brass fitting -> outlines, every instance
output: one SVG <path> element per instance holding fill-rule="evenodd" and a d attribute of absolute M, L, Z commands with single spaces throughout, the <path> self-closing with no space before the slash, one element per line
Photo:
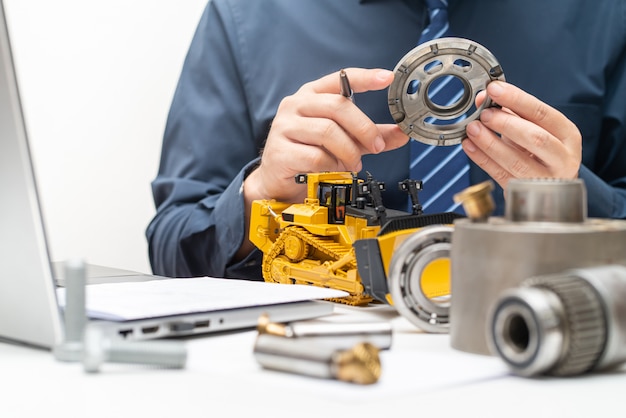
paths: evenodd
<path fill-rule="evenodd" d="M 493 182 L 490 180 L 471 186 L 453 196 L 454 202 L 462 204 L 467 216 L 473 221 L 480 222 L 484 222 L 493 212 L 495 208 L 495 204 L 491 193 L 494 188 Z"/>

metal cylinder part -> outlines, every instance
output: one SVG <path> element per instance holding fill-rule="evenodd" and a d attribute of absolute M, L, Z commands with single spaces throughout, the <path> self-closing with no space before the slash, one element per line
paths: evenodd
<path fill-rule="evenodd" d="M 579 223 L 584 222 L 587 216 L 586 191 L 583 181 L 579 179 L 564 181 L 556 179 L 532 180 L 518 179 L 509 183 L 507 187 L 507 204 L 505 210 L 505 218 L 513 222 L 550 222 Z"/>
<path fill-rule="evenodd" d="M 526 206 L 524 210 L 512 208 L 507 211 L 509 218 L 490 217 L 484 222 L 475 222 L 469 219 L 460 219 L 455 221 L 451 250 L 451 292 L 450 323 L 451 347 L 466 352 L 490 355 L 486 326 L 489 310 L 503 291 L 517 286 L 528 277 L 558 273 L 570 269 L 612 264 L 626 265 L 626 221 L 618 220 L 591 218 L 576 222 L 570 221 L 579 217 L 581 207 L 586 207 L 586 195 L 579 190 L 585 186 L 578 180 L 510 180 L 507 190 L 507 205 Z M 558 210 L 551 210 L 556 206 L 544 202 L 566 202 L 570 203 L 557 205 Z"/>
<path fill-rule="evenodd" d="M 65 263 L 66 293 L 66 300 L 64 313 L 65 333 L 65 337 L 66 341 L 77 341 L 82 342 L 84 330 L 87 322 L 86 307 L 86 267 L 84 261 L 79 258 L 74 260 L 70 260 Z"/>
<path fill-rule="evenodd" d="M 392 327 L 390 321 L 344 322 L 333 322 L 318 320 L 295 321 L 288 323 L 281 323 L 271 322 L 267 315 L 261 315 L 258 322 L 257 329 L 260 334 L 269 334 L 288 338 L 303 339 L 316 343 L 331 345 L 335 348 L 349 349 L 359 343 L 366 342 L 382 350 L 390 349 L 392 341 Z"/>
<path fill-rule="evenodd" d="M 58 361 L 77 362 L 82 361 L 83 353 L 83 334 L 87 323 L 86 306 L 86 265 L 82 259 L 73 259 L 65 262 L 64 266 L 65 276 L 65 306 L 63 314 L 64 322 L 65 338 L 61 343 L 54 346 L 52 350 L 53 354 Z"/>
<path fill-rule="evenodd" d="M 581 269 L 570 270 L 560 274 L 540 276 L 524 280 L 519 287 L 506 290 L 496 302 L 488 322 L 489 343 L 492 351 L 503 359 L 514 373 L 524 376 L 543 374 L 559 376 L 571 376 L 619 365 L 626 361 L 626 266 L 608 265 Z"/>
<path fill-rule="evenodd" d="M 96 326 L 86 327 L 84 338 L 83 363 L 85 372 L 92 373 L 97 373 L 104 362 L 149 365 L 165 368 L 184 368 L 187 360 L 187 350 L 185 344 L 179 341 L 127 341 L 108 336 L 103 330 Z"/>
<path fill-rule="evenodd" d="M 381 373 L 381 367 L 378 348 L 368 343 L 359 343 L 348 349 L 341 349 L 323 344 L 317 344 L 307 339 L 298 339 L 288 338 L 267 334 L 259 334 L 254 344 L 254 356 L 261 366 L 268 369 L 327 379 L 335 379 L 358 384 L 371 384 L 377 381 Z"/>

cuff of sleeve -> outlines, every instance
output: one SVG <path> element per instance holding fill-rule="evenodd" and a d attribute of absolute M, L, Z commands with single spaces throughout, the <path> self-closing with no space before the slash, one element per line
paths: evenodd
<path fill-rule="evenodd" d="M 579 176 L 585 183 L 587 195 L 588 215 L 589 217 L 600 218 L 612 218 L 615 212 L 614 207 L 614 189 L 583 165 L 581 165 L 579 172 Z"/>
<path fill-rule="evenodd" d="M 231 261 L 243 242 L 245 231 L 245 226 L 243 190 L 243 183 L 245 179 L 258 165 L 261 158 L 257 158 L 243 167 L 220 197 L 214 213 L 217 225 L 216 232 L 216 243 L 224 247 L 225 259 Z M 260 266 L 262 255 L 260 251 L 255 249 L 244 259 L 234 264 L 226 263 L 226 276 L 248 279 L 261 280 Z"/>

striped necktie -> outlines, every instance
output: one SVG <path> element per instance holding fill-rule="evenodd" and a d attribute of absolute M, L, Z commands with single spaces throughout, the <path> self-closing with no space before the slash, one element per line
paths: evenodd
<path fill-rule="evenodd" d="M 447 146 L 437 146 L 424 144 L 413 139 L 411 143 L 410 176 L 414 179 L 423 181 L 423 188 L 419 195 L 420 202 L 425 213 L 456 212 L 463 214 L 463 207 L 453 202 L 453 195 L 469 186 L 469 166 L 467 157 L 459 144 Z M 447 0 L 425 0 L 428 9 L 429 23 L 422 33 L 418 44 L 438 38 L 450 36 L 447 8 Z M 432 102 L 443 105 L 449 105 L 457 102 L 463 93 L 463 87 L 459 80 L 451 76 L 443 76 L 434 81 L 428 91 L 428 97 Z M 457 122 L 461 119 L 450 121 L 428 120 L 425 122 L 435 124 Z"/>

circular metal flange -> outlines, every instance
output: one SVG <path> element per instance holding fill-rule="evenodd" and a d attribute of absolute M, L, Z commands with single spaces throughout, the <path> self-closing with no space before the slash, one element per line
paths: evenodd
<path fill-rule="evenodd" d="M 490 98 L 486 97 L 481 106 L 472 111 L 477 94 L 486 88 L 487 84 L 494 80 L 505 80 L 503 70 L 492 53 L 478 43 L 462 38 L 439 38 L 422 44 L 410 51 L 399 61 L 394 70 L 394 80 L 388 89 L 388 105 L 392 116 L 399 127 L 412 138 L 425 144 L 441 146 L 458 144 L 466 137 L 465 128 L 468 123 L 478 118 L 482 109 L 494 105 Z M 434 102 L 429 97 L 429 90 L 434 81 L 447 76 L 452 76 L 459 80 L 463 87 L 462 96 L 453 103 L 445 104 Z M 444 121 L 449 123 L 437 124 L 432 121 Z"/>
<path fill-rule="evenodd" d="M 449 333 L 449 302 L 436 301 L 430 298 L 424 293 L 422 285 L 422 275 L 430 263 L 438 259 L 449 258 L 450 254 L 453 227 L 445 225 L 432 225 L 423 228 L 413 234 L 403 242 L 393 254 L 389 270 L 389 287 L 394 306 L 400 314 L 416 326 L 425 331 L 435 333 Z"/>

